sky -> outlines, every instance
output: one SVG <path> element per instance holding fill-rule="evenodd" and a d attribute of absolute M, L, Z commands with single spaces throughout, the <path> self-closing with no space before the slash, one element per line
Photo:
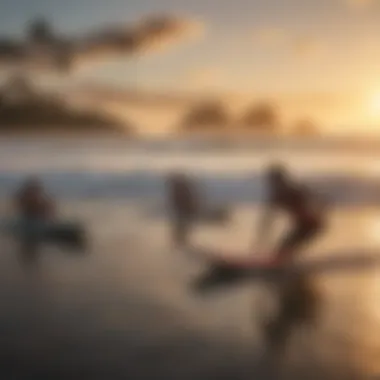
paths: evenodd
<path fill-rule="evenodd" d="M 137 56 L 115 57 L 74 72 L 64 80 L 75 83 L 93 81 L 109 85 L 140 87 L 168 91 L 204 91 L 234 93 L 250 96 L 264 96 L 285 99 L 299 99 L 292 104 L 303 102 L 305 111 L 314 107 L 319 101 L 324 113 L 331 115 L 331 123 L 345 123 L 380 124 L 380 0 L 371 0 L 165 0 L 64 0 L 13 0 L 0 3 L 0 35 L 22 36 L 27 22 L 33 17 L 40 16 L 48 18 L 59 32 L 69 35 L 79 35 L 105 24 L 130 23 L 149 15 L 169 14 L 193 22 L 199 28 L 196 38 L 185 40 L 179 39 L 167 49 L 149 52 Z"/>

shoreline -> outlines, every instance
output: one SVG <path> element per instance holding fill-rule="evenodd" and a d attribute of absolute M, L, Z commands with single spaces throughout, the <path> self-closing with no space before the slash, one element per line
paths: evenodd
<path fill-rule="evenodd" d="M 305 151 L 315 154 L 319 151 L 328 152 L 332 151 L 356 154 L 377 154 L 380 150 L 380 139 L 368 138 L 355 138 L 343 136 L 316 137 L 312 138 L 285 136 L 242 136 L 238 135 L 232 136 L 225 136 L 217 134 L 198 134 L 152 135 L 132 134 L 122 131 L 110 130 L 108 131 L 97 131 L 91 132 L 87 131 L 37 132 L 12 132 L 0 133 L 0 143 L 12 143 L 16 144 L 31 143 L 79 143 L 84 142 L 124 144 L 133 149 L 153 149 L 157 151 L 200 152 L 239 152 L 262 152 L 272 154 L 282 153 L 286 151 Z"/>

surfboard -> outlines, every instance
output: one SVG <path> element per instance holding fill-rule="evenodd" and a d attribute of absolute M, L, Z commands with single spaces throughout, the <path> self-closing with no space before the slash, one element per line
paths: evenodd
<path fill-rule="evenodd" d="M 263 258 L 255 256 L 251 257 L 241 257 L 225 256 L 223 257 L 215 257 L 214 261 L 210 264 L 213 266 L 220 267 L 245 270 L 243 269 L 269 269 L 279 267 L 283 264 L 281 261 L 273 258 Z"/>
<path fill-rule="evenodd" d="M 204 293 L 210 290 L 228 287 L 234 284 L 239 284 L 251 279 L 253 277 L 264 276 L 282 269 L 283 267 L 281 262 L 270 257 L 263 257 L 263 255 L 252 252 L 249 254 L 243 252 L 235 251 L 205 249 L 199 248 L 193 250 L 193 254 L 203 261 L 206 266 L 206 271 L 192 283 L 192 288 L 197 292 Z"/>
<path fill-rule="evenodd" d="M 253 280 L 270 280 L 283 278 L 288 275 L 290 279 L 305 275 L 322 273 L 324 274 L 345 271 L 380 270 L 380 255 L 376 252 L 357 252 L 334 253 L 320 257 L 292 263 L 284 263 L 274 260 L 251 256 L 253 257 L 239 255 L 235 252 L 224 253 L 207 250 L 198 251 L 198 257 L 205 259 L 206 271 L 196 278 L 191 287 L 198 293 L 207 293 L 213 290 L 229 287 Z"/>
<path fill-rule="evenodd" d="M 254 252 L 247 253 L 242 251 L 207 249 L 199 247 L 191 248 L 191 254 L 196 257 L 205 262 L 210 266 L 213 267 L 227 268 L 239 270 L 252 269 L 269 269 L 279 267 L 284 264 L 281 260 L 274 258 L 272 254 L 270 257 Z"/>

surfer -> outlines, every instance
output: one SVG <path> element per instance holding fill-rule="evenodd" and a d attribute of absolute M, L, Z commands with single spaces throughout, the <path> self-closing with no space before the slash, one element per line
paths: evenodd
<path fill-rule="evenodd" d="M 260 244 L 267 239 L 273 219 L 273 211 L 279 210 L 287 213 L 290 218 L 292 225 L 289 232 L 285 234 L 276 251 L 276 259 L 281 260 L 291 260 L 298 253 L 300 248 L 315 239 L 323 230 L 325 226 L 325 210 L 318 198 L 310 189 L 303 185 L 295 182 L 283 166 L 277 164 L 271 166 L 267 172 L 266 177 L 269 188 L 267 201 L 264 210 L 263 219 L 259 227 Z"/>
<path fill-rule="evenodd" d="M 168 189 L 169 206 L 170 206 L 172 214 L 173 234 L 173 239 L 177 245 L 185 245 L 187 241 L 190 228 L 195 218 L 199 211 L 199 197 L 195 188 L 192 183 L 186 175 L 179 173 L 174 173 L 169 176 L 167 181 Z"/>
<path fill-rule="evenodd" d="M 16 215 L 17 216 L 15 221 L 10 228 L 19 235 L 23 259 L 29 263 L 30 260 L 34 261 L 40 239 L 44 235 L 46 228 L 56 218 L 56 207 L 54 202 L 46 193 L 42 183 L 39 178 L 33 176 L 27 179 L 16 193 L 13 200 Z"/>
<path fill-rule="evenodd" d="M 24 220 L 37 221 L 48 221 L 55 217 L 56 206 L 52 199 L 47 194 L 39 178 L 35 177 L 32 177 L 27 179 L 20 189 L 16 193 L 14 202 L 17 214 Z"/>
<path fill-rule="evenodd" d="M 37 247 L 40 243 L 49 241 L 72 248 L 78 249 L 82 251 L 86 249 L 88 244 L 86 234 L 84 228 L 81 223 L 73 221 L 60 220 L 57 216 L 55 201 L 48 195 L 40 179 L 36 177 L 29 177 L 16 193 L 14 199 L 15 209 L 17 216 L 14 229 L 20 233 L 20 239 L 24 252 L 29 253 L 35 253 Z"/>

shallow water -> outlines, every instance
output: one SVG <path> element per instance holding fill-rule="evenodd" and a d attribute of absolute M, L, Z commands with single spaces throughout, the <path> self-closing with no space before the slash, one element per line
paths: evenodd
<path fill-rule="evenodd" d="M 49 247 L 45 249 L 35 270 L 28 270 L 20 265 L 11 242 L 3 240 L 0 261 L 0 331 L 2 337 L 0 347 L 0 377 L 16 379 L 157 379 L 241 379 L 264 378 L 268 375 L 258 364 L 263 350 L 259 322 L 271 309 L 271 293 L 262 281 L 256 281 L 209 298 L 196 297 L 188 285 L 204 270 L 203 265 L 193 258 L 172 248 L 168 239 L 168 227 L 163 208 L 161 172 L 139 153 L 124 152 L 116 143 L 114 150 L 110 141 L 103 148 L 112 159 L 103 162 L 95 150 L 90 153 L 74 143 L 52 155 L 53 147 L 29 142 L 25 149 L 35 152 L 27 158 L 18 155 L 7 164 L 3 159 L 1 178 L 7 178 L 9 186 L 2 187 L 4 197 L 19 181 L 18 173 L 37 171 L 44 174 L 52 191 L 62 194 L 61 212 L 65 216 L 82 220 L 90 231 L 93 241 L 90 255 L 81 256 Z M 380 326 L 380 282 L 377 267 L 371 266 L 360 270 L 336 270 L 316 275 L 315 280 L 323 293 L 324 305 L 320 322 L 315 331 L 295 333 L 283 364 L 280 378 L 340 378 L 349 378 L 354 375 L 370 376 L 378 372 L 379 347 L 376 332 Z M 211 195 L 218 192 L 220 201 L 231 201 L 234 206 L 233 220 L 228 226 L 217 228 L 197 228 L 192 238 L 195 245 L 245 250 L 250 246 L 257 216 L 257 197 L 249 204 L 249 184 L 239 164 L 249 166 L 243 158 L 234 156 L 223 158 L 208 153 L 207 175 L 203 172 L 203 182 Z M 308 257 L 327 256 L 332 253 L 344 256 L 349 252 L 361 255 L 377 253 L 380 235 L 379 220 L 375 198 L 368 202 L 368 193 L 355 196 L 333 207 L 329 229 L 307 253 Z M 310 174 L 325 175 L 324 167 L 303 153 L 302 163 Z M 200 175 L 202 158 L 183 154 L 182 161 Z M 321 163 L 329 162 L 337 168 L 345 166 L 340 155 L 326 157 L 320 152 Z M 362 157 L 363 169 L 360 176 L 350 167 L 346 167 L 352 186 L 361 182 L 366 162 Z M 245 159 L 262 165 L 265 157 L 252 151 Z M 169 155 L 161 152 L 160 158 L 168 168 L 178 166 Z M 227 160 L 233 160 L 226 172 L 221 171 Z M 0 208 L 6 215 L 8 207 L 4 200 Z M 122 183 L 119 187 L 115 177 L 121 173 Z M 77 167 L 83 167 L 79 173 L 73 174 Z M 373 164 L 370 158 L 366 158 L 369 166 Z"/>

